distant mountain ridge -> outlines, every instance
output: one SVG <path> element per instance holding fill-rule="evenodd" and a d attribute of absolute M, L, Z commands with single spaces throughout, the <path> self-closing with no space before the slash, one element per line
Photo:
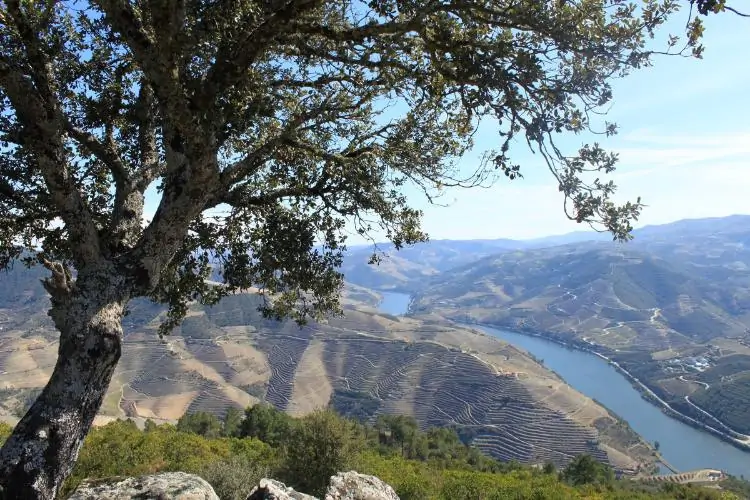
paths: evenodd
<path fill-rule="evenodd" d="M 342 269 L 348 281 L 368 288 L 401 290 L 409 292 L 417 290 L 424 285 L 422 281 L 438 274 L 476 261 L 485 257 L 510 251 L 527 250 L 564 246 L 590 245 L 599 244 L 618 249 L 622 244 L 613 242 L 610 234 L 591 231 L 578 231 L 570 233 L 525 240 L 501 239 L 451 240 L 434 240 L 395 251 L 391 243 L 378 243 L 378 250 L 387 255 L 378 266 L 366 264 L 375 249 L 371 246 L 355 246 L 347 252 Z M 649 225 L 633 231 L 634 240 L 626 244 L 628 248 L 642 248 L 648 252 L 653 252 L 665 258 L 681 258 L 685 256 L 675 255 L 671 243 L 702 237 L 706 244 L 714 243 L 711 239 L 712 235 L 744 242 L 750 254 L 750 215 L 733 215 L 728 217 L 703 219 L 687 219 L 661 225 Z M 660 248 L 666 244 L 669 248 Z"/>

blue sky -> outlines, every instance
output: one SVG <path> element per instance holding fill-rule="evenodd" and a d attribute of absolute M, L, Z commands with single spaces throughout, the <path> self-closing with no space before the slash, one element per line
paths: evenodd
<path fill-rule="evenodd" d="M 705 51 L 703 60 L 677 57 L 656 57 L 652 67 L 640 70 L 614 83 L 614 101 L 606 120 L 618 122 L 620 133 L 613 137 L 560 136 L 557 143 L 566 154 L 574 154 L 582 143 L 597 140 L 605 147 L 620 154 L 619 170 L 611 177 L 619 187 L 616 200 L 635 200 L 639 195 L 647 206 L 636 226 L 666 223 L 685 218 L 713 217 L 750 212 L 750 64 L 745 50 L 750 46 L 750 20 L 727 13 L 706 18 Z M 502 238 L 525 239 L 589 229 L 566 219 L 563 210 L 563 198 L 541 158 L 530 153 L 524 144 L 511 150 L 513 161 L 521 164 L 525 178 L 513 181 L 501 180 L 489 189 L 448 190 L 440 200 L 442 206 L 433 206 L 417 191 L 407 191 L 411 205 L 424 211 L 423 226 L 432 239 L 483 239 Z M 481 127 L 474 151 L 461 159 L 462 167 L 472 169 L 483 151 L 497 147 L 496 134 L 489 123 Z M 662 49 L 667 33 L 684 34 L 686 11 L 675 17 L 656 39 Z M 152 216 L 159 198 L 152 186 L 147 195 L 146 217 Z M 347 243 L 356 244 L 365 242 L 352 232 Z"/>
<path fill-rule="evenodd" d="M 642 69 L 614 83 L 614 105 L 606 119 L 619 123 L 619 134 L 611 138 L 597 137 L 603 146 L 620 154 L 619 168 L 612 178 L 619 187 L 617 200 L 635 200 L 639 195 L 647 206 L 636 226 L 666 223 L 681 219 L 720 216 L 750 212 L 750 66 L 746 50 L 750 45 L 750 21 L 728 13 L 706 19 L 705 54 L 702 60 L 674 57 L 658 57 L 651 68 Z M 415 195 L 410 201 L 424 210 L 424 227 L 432 239 L 531 238 L 587 229 L 565 218 L 562 207 L 563 199 L 541 159 L 518 147 L 513 153 L 522 166 L 525 178 L 511 182 L 502 180 L 489 189 L 454 190 L 443 198 L 446 208 L 431 206 Z M 477 160 L 478 152 L 493 147 L 492 130 L 486 130 L 477 142 L 477 152 L 462 159 L 469 166 Z M 584 142 L 593 138 L 572 135 L 558 139 L 565 153 L 573 153 Z M 684 27 L 686 12 L 677 16 L 666 30 L 676 34 Z"/>

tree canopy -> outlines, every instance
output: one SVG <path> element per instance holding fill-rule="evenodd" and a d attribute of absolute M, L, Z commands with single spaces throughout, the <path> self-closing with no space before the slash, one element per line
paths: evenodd
<path fill-rule="evenodd" d="M 599 462 L 589 455 L 583 454 L 575 457 L 565 468 L 561 473 L 561 478 L 565 481 L 573 485 L 594 484 L 600 484 L 604 485 L 611 484 L 614 480 L 614 473 L 610 467 Z"/>
<path fill-rule="evenodd" d="M 276 298 L 265 311 L 272 316 L 292 315 L 300 320 L 336 309 L 341 277 L 338 273 L 346 219 L 364 236 L 381 229 L 398 246 L 423 240 L 419 211 L 412 208 L 401 190 L 408 184 L 419 186 L 431 197 L 446 186 L 483 184 L 503 175 L 520 177 L 522 168 L 510 158 L 510 145 L 519 140 L 534 148 L 559 183 L 568 215 L 579 222 L 597 223 L 624 239 L 641 206 L 638 202 L 615 205 L 610 199 L 615 187 L 601 176 L 614 170 L 616 158 L 596 144 L 584 145 L 577 154 L 556 149 L 553 134 L 584 131 L 592 125 L 591 115 L 612 100 L 610 81 L 650 62 L 646 44 L 655 29 L 679 8 L 679 1 L 645 2 L 640 8 L 618 0 L 550 2 L 524 1 L 324 2 L 312 0 L 207 3 L 200 1 L 130 2 L 123 0 L 56 2 L 10 0 L 0 10 L 0 98 L 2 102 L 0 172 L 0 266 L 41 247 L 41 258 L 65 281 L 66 274 L 106 258 L 127 277 L 127 297 L 147 295 L 172 305 L 172 326 L 184 312 L 188 299 L 212 301 L 234 290 L 257 286 Z M 455 161 L 472 146 L 472 134 L 483 117 L 498 124 L 497 148 L 487 152 L 471 172 L 459 171 Z M 152 220 L 144 222 L 144 192 L 155 184 L 162 197 Z M 205 279 L 212 261 L 220 260 L 226 287 L 210 287 Z M 605 124 L 602 133 L 614 133 L 615 124 Z"/>

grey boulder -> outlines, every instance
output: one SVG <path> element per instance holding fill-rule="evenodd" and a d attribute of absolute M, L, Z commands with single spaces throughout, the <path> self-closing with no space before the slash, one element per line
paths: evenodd
<path fill-rule="evenodd" d="M 253 489 L 246 500 L 318 500 L 314 497 L 303 493 L 298 492 L 282 483 L 272 479 L 261 479 L 258 486 Z"/>
<path fill-rule="evenodd" d="M 376 477 L 357 473 L 354 471 L 350 471 L 332 476 L 325 496 L 325 500 L 399 500 L 399 498 L 391 486 Z"/>
<path fill-rule="evenodd" d="M 67 500 L 220 500 L 209 483 L 195 475 L 182 472 L 170 472 L 159 474 L 126 478 L 119 477 L 84 481 Z"/>

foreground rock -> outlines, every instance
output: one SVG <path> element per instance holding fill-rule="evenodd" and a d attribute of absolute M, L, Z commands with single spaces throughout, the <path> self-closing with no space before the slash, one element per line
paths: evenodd
<path fill-rule="evenodd" d="M 332 477 L 325 496 L 325 500 L 399 500 L 399 499 L 392 487 L 374 476 L 364 475 L 350 470 L 350 472 L 340 473 Z"/>
<path fill-rule="evenodd" d="M 261 479 L 258 486 L 253 489 L 246 500 L 317 500 L 315 497 L 298 492 L 282 483 L 272 479 Z"/>
<path fill-rule="evenodd" d="M 181 472 L 171 472 L 131 478 L 114 478 L 84 481 L 67 500 L 220 500 L 209 483 L 198 476 Z"/>
<path fill-rule="evenodd" d="M 400 500 L 391 486 L 376 477 L 360 474 L 354 471 L 339 473 L 331 478 L 324 500 Z M 262 479 L 259 484 L 248 496 L 246 500 L 317 500 L 315 497 L 298 492 L 278 481 L 270 479 Z"/>
<path fill-rule="evenodd" d="M 69 498 L 69 500 L 220 500 L 209 483 L 198 476 L 181 472 L 171 472 L 159 474 L 127 478 L 119 477 L 84 481 Z M 393 488 L 376 477 L 360 474 L 354 471 L 332 475 L 324 500 L 400 500 Z M 246 500 L 319 500 L 315 497 L 296 491 L 282 483 L 272 479 L 261 479 L 258 485 L 251 492 Z"/>

